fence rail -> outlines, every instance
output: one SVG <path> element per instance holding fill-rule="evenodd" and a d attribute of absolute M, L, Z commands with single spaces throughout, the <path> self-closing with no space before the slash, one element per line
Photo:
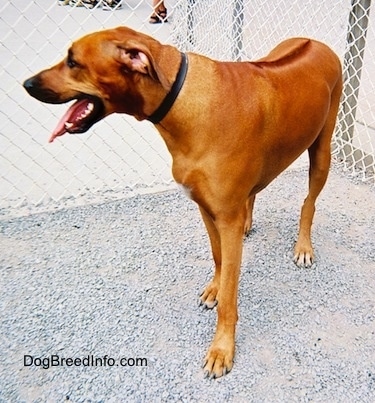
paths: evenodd
<path fill-rule="evenodd" d="M 151 187 L 160 189 L 171 186 L 170 158 L 162 141 L 149 122 L 140 123 L 127 116 L 112 116 L 99 123 L 86 135 L 66 137 L 51 144 L 47 144 L 49 134 L 66 107 L 44 105 L 27 96 L 21 85 L 24 79 L 60 59 L 73 39 L 94 30 L 121 25 L 127 25 L 157 37 L 160 41 L 171 43 L 185 50 L 197 51 L 221 60 L 236 60 L 255 59 L 265 54 L 281 40 L 291 36 L 308 36 L 324 41 L 336 51 L 344 63 L 345 87 L 333 144 L 333 153 L 349 174 L 356 175 L 370 182 L 374 182 L 375 134 L 375 17 L 370 12 L 371 0 L 259 0 L 255 1 L 233 0 L 192 0 L 166 1 L 169 14 L 169 23 L 152 25 L 147 22 L 152 11 L 151 0 L 123 0 L 121 9 L 105 12 L 99 4 L 91 11 L 84 7 L 60 6 L 54 0 L 10 0 L 0 4 L 1 68 L 0 92 L 1 100 L 0 142 L 0 210 L 53 203 L 95 195 L 110 198 Z"/>

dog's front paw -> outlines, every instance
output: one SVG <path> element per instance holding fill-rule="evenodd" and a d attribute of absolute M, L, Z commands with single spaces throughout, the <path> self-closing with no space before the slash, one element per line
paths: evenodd
<path fill-rule="evenodd" d="M 225 344 L 223 343 L 217 343 L 213 342 L 206 356 L 202 366 L 204 371 L 204 376 L 211 379 L 215 379 L 225 375 L 230 372 L 233 366 L 234 350 L 234 340 Z"/>
<path fill-rule="evenodd" d="M 219 288 L 217 284 L 213 281 L 212 282 L 208 284 L 204 290 L 200 295 L 199 302 L 200 306 L 202 306 L 207 309 L 213 309 L 218 303 L 217 294 L 218 296 L 218 290 Z"/>

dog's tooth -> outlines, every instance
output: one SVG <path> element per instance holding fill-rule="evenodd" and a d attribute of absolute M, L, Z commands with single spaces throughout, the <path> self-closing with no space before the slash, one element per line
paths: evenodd
<path fill-rule="evenodd" d="M 65 128 L 69 129 L 70 128 L 73 126 L 73 123 L 69 122 L 65 122 Z"/>
<path fill-rule="evenodd" d="M 86 117 L 93 111 L 94 107 L 93 103 L 89 103 L 86 108 L 81 114 L 79 117 L 79 119 L 82 119 Z"/>

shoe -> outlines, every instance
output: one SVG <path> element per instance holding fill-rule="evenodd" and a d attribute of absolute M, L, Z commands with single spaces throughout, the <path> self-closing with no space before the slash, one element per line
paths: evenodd
<path fill-rule="evenodd" d="M 59 6 L 64 6 L 69 5 L 70 1 L 71 0 L 58 0 L 57 3 Z"/>
<path fill-rule="evenodd" d="M 70 6 L 73 7 L 83 7 L 83 3 L 82 0 L 70 0 L 69 3 Z"/>
<path fill-rule="evenodd" d="M 96 0 L 70 0 L 69 3 L 70 6 L 75 7 L 84 7 L 88 9 L 93 9 L 98 3 L 98 1 Z"/>
<path fill-rule="evenodd" d="M 154 11 L 154 13 L 150 16 L 149 23 L 153 24 L 157 24 L 161 23 L 168 22 L 167 15 L 167 10 L 165 7 L 164 9 L 160 8 L 159 9 Z"/>
<path fill-rule="evenodd" d="M 102 5 L 102 9 L 106 11 L 113 10 L 117 10 L 121 8 L 122 8 L 122 0 L 103 0 Z"/>

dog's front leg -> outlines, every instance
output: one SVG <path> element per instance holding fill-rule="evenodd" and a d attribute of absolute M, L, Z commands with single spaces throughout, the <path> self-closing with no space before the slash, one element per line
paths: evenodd
<path fill-rule="evenodd" d="M 216 378 L 224 375 L 232 369 L 235 349 L 235 329 L 238 318 L 237 307 L 238 285 L 242 252 L 242 244 L 244 225 L 246 217 L 246 209 L 244 205 L 243 210 L 234 214 L 216 217 L 214 223 L 219 235 L 221 250 L 221 262 L 220 285 L 217 298 L 218 300 L 217 310 L 218 316 L 216 332 L 212 343 L 204 360 L 204 371 L 205 375 L 212 378 Z"/>
<path fill-rule="evenodd" d="M 209 236 L 213 258 L 215 266 L 215 271 L 214 276 L 210 283 L 204 289 L 200 296 L 200 305 L 202 305 L 207 309 L 212 309 L 217 305 L 218 301 L 218 294 L 220 286 L 221 266 L 221 245 L 220 236 L 215 224 L 211 216 L 200 206 L 199 207 L 200 211 Z"/>

